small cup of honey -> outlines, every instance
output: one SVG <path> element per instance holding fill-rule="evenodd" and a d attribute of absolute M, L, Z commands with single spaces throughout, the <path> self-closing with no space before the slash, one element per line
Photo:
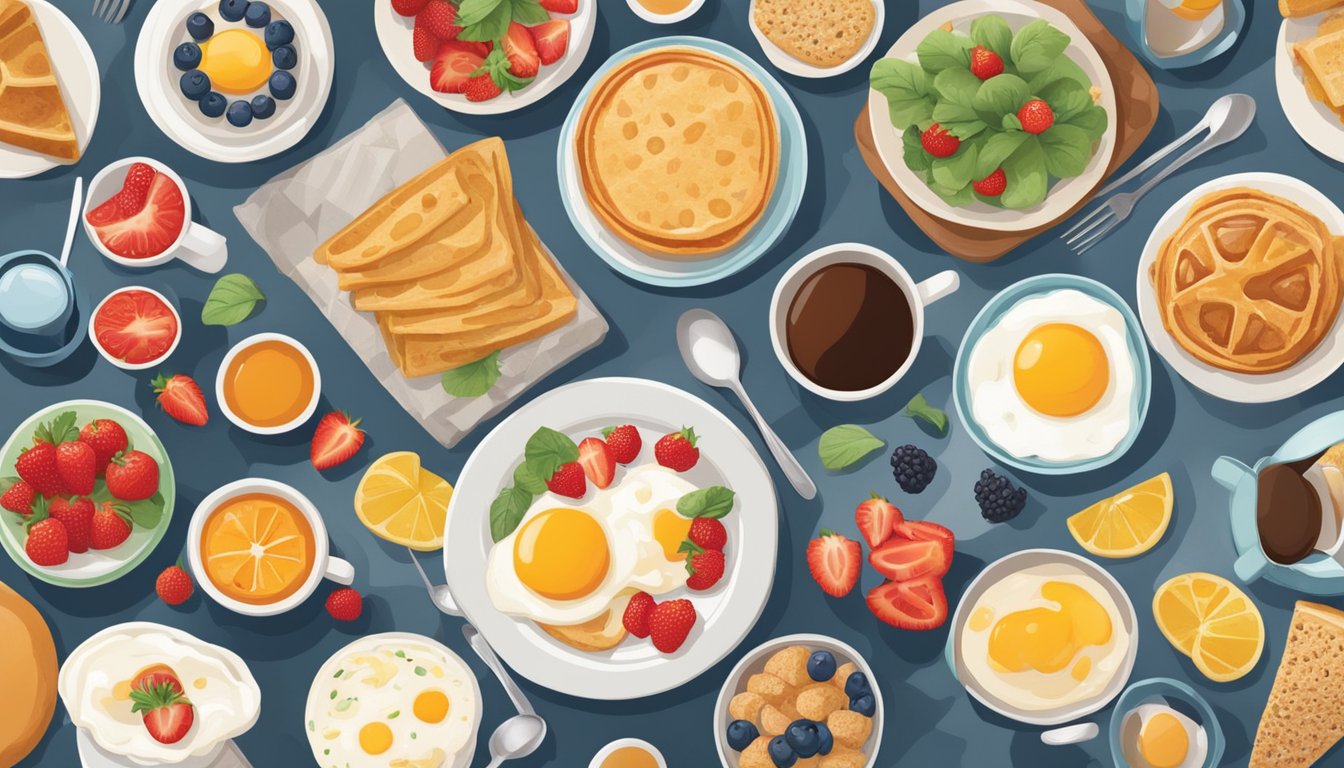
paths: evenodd
<path fill-rule="evenodd" d="M 590 762 L 589 768 L 667 768 L 667 763 L 659 750 L 651 744 L 642 740 L 633 738 L 624 738 L 610 743 L 601 749 Z"/>
<path fill-rule="evenodd" d="M 314 358 L 307 348 L 291 337 L 275 333 L 260 333 L 242 340 L 232 347 L 221 362 L 216 381 L 216 397 L 222 412 L 237 427 L 256 434 L 269 435 L 285 433 L 306 422 L 315 411 L 320 395 L 320 373 Z"/>
<path fill-rule="evenodd" d="M 628 5 L 637 16 L 648 22 L 658 24 L 670 24 L 682 21 L 693 15 L 705 4 L 705 0 L 627 0 Z"/>

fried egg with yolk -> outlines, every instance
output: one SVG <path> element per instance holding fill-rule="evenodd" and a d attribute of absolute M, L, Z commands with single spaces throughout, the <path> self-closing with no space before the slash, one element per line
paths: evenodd
<path fill-rule="evenodd" d="M 237 29 L 227 29 L 219 32 L 201 44 L 201 61 L 198 68 L 208 76 L 214 89 L 226 94 L 249 94 L 264 87 L 273 71 L 272 56 L 261 35 L 251 30 Z"/>

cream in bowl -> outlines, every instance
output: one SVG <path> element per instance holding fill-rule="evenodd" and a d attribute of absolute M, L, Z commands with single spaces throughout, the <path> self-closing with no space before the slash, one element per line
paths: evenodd
<path fill-rule="evenodd" d="M 280 434 L 291 430 L 307 421 L 316 409 L 320 394 L 320 374 L 315 360 L 307 348 L 291 337 L 274 333 L 262 333 L 244 339 L 231 348 L 221 363 L 216 380 L 216 397 L 225 416 L 238 427 L 257 434 Z"/>

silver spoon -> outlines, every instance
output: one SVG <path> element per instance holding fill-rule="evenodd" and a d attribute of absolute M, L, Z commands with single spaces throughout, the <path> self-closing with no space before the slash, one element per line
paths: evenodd
<path fill-rule="evenodd" d="M 536 714 L 530 702 L 504 666 L 490 646 L 475 627 L 468 623 L 464 625 L 462 629 L 463 635 L 473 650 L 490 669 L 494 673 L 517 710 L 523 714 Z"/>
<path fill-rule="evenodd" d="M 411 563 L 414 565 L 422 580 L 432 601 L 439 610 L 445 614 L 456 617 L 462 617 L 463 613 L 456 603 L 447 585 L 441 585 L 435 586 L 431 581 L 419 563 L 414 551 L 408 548 Z"/>
<path fill-rule="evenodd" d="M 683 314 L 677 323 L 677 342 L 682 357 L 689 370 L 699 380 L 714 387 L 727 388 L 739 398 L 753 419 L 771 453 L 798 494 L 805 499 L 813 499 L 817 493 L 817 488 L 804 469 L 750 400 L 740 381 L 741 357 L 733 333 L 719 316 L 705 309 L 692 309 Z"/>
<path fill-rule="evenodd" d="M 77 176 L 74 189 L 66 234 L 59 260 L 62 267 L 67 266 L 83 200 L 83 178 Z"/>
<path fill-rule="evenodd" d="M 490 736 L 488 744 L 492 760 L 486 768 L 496 768 L 508 760 L 524 757 L 533 753 L 546 737 L 546 722 L 534 714 L 518 714 L 502 722 Z"/>

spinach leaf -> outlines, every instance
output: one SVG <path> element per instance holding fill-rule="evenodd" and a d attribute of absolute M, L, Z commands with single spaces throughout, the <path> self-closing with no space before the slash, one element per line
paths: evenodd
<path fill-rule="evenodd" d="M 914 63 L 893 59 L 882 59 L 875 63 L 870 73 L 870 86 L 887 97 L 890 118 L 893 125 L 904 130 L 909 126 L 925 122 L 931 119 L 934 102 L 928 77 L 923 69 Z"/>
<path fill-rule="evenodd" d="M 969 68 L 970 59 L 969 52 L 974 46 L 973 41 L 968 37 L 941 29 L 934 29 L 917 47 L 916 52 L 923 69 L 936 74 L 951 67 Z"/>
<path fill-rule="evenodd" d="M 856 463 L 873 452 L 883 447 L 885 443 L 860 425 L 845 424 L 837 426 L 825 431 L 820 438 L 818 449 L 819 458 L 826 469 L 833 471 L 842 470 Z"/>
<path fill-rule="evenodd" d="M 1004 161 L 1003 166 L 1009 182 L 1005 191 L 1000 199 L 1004 207 L 1012 209 L 1024 209 L 1037 205 L 1044 200 L 1048 189 L 1048 175 L 1046 169 L 1046 159 L 1036 136 L 1028 136 L 1016 150 Z"/>
<path fill-rule="evenodd" d="M 1043 19 L 1038 19 L 1021 28 L 1013 39 L 1010 49 L 1012 61 L 1020 72 L 1029 74 L 1044 71 L 1060 57 L 1071 41 L 1068 36 Z"/>
<path fill-rule="evenodd" d="M 684 517 L 691 518 L 699 517 L 720 518 L 725 516 L 731 511 L 735 497 L 734 491 L 722 486 L 716 485 L 697 490 L 686 494 L 679 499 L 676 506 L 678 513 Z"/>
<path fill-rule="evenodd" d="M 241 322 L 249 317 L 258 302 L 265 300 L 265 296 L 248 276 L 238 273 L 221 276 L 211 290 L 202 308 L 201 320 L 204 325 L 230 326 Z"/>
<path fill-rule="evenodd" d="M 1092 157 L 1093 140 L 1084 129 L 1072 125 L 1056 123 L 1037 137 L 1044 154 L 1046 171 L 1052 176 L 1059 178 L 1071 178 L 1082 174 Z"/>

